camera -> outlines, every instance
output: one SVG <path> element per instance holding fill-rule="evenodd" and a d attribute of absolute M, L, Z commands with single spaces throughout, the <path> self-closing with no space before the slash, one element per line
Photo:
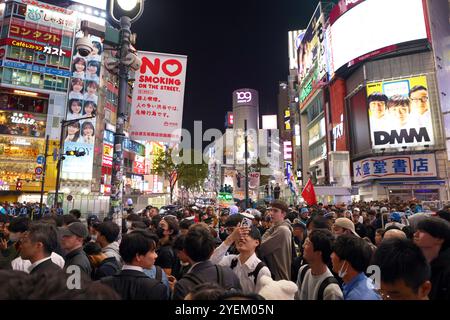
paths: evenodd
<path fill-rule="evenodd" d="M 81 57 L 85 57 L 91 54 L 94 49 L 94 47 L 90 39 L 86 36 L 77 39 L 76 44 L 76 48 Z"/>

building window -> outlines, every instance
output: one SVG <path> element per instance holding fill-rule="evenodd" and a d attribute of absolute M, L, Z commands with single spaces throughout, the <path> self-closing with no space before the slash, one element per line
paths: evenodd
<path fill-rule="evenodd" d="M 14 16 L 17 17 L 24 18 L 26 16 L 27 6 L 25 5 L 16 3 L 14 7 Z"/>
<path fill-rule="evenodd" d="M 33 71 L 31 78 L 31 85 L 35 87 L 40 87 L 41 83 L 41 74 L 37 73 L 34 73 Z"/>
<path fill-rule="evenodd" d="M 21 55 L 21 48 L 12 46 L 7 46 L 8 50 L 7 57 L 13 59 L 19 60 Z"/>
<path fill-rule="evenodd" d="M 72 46 L 73 39 L 74 38 L 70 37 L 63 35 L 62 37 L 62 41 L 61 45 L 62 47 L 66 47 L 71 48 Z"/>
<path fill-rule="evenodd" d="M 70 62 L 71 58 L 70 57 L 62 56 L 60 62 L 61 60 L 61 66 L 66 68 L 70 68 Z"/>
<path fill-rule="evenodd" d="M 7 68 L 3 68 L 2 77 L 2 82 L 9 84 L 13 83 L 12 82 L 12 69 Z"/>
<path fill-rule="evenodd" d="M 2 27 L 1 38 L 7 38 L 9 31 L 9 25 L 3 25 Z"/>

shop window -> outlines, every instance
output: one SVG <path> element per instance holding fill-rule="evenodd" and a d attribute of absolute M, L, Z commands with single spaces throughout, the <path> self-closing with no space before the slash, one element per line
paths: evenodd
<path fill-rule="evenodd" d="M 14 7 L 14 16 L 18 17 L 23 18 L 26 16 L 26 11 L 27 11 L 26 7 L 28 7 L 25 5 L 16 3 Z"/>
<path fill-rule="evenodd" d="M 35 87 L 39 87 L 41 82 L 41 74 L 37 73 L 32 73 L 31 80 L 31 85 Z"/>
<path fill-rule="evenodd" d="M 13 83 L 12 82 L 13 70 L 9 68 L 3 68 L 3 71 L 2 82 L 9 84 Z"/>
<path fill-rule="evenodd" d="M 9 25 L 3 25 L 2 28 L 1 34 L 1 38 L 6 38 L 8 35 L 9 29 Z"/>
<path fill-rule="evenodd" d="M 33 60 L 34 55 L 34 51 L 27 49 L 23 49 L 22 52 L 21 59 L 26 61 L 28 62 L 32 62 Z"/>
<path fill-rule="evenodd" d="M 56 77 L 54 76 L 49 75 L 45 75 L 44 78 L 44 89 L 54 90 L 55 85 L 55 81 Z"/>
<path fill-rule="evenodd" d="M 61 46 L 64 47 L 72 48 L 72 45 L 73 39 L 74 38 L 63 35 L 62 37 L 62 41 Z"/>
<path fill-rule="evenodd" d="M 68 85 L 68 78 L 58 77 L 56 79 L 56 90 L 61 91 L 67 91 Z"/>
<path fill-rule="evenodd" d="M 12 2 L 6 4 L 4 16 L 5 18 L 10 16 L 13 10 L 14 3 L 10 3 Z"/>
<path fill-rule="evenodd" d="M 7 57 L 10 58 L 18 60 L 20 59 L 21 52 L 21 48 L 12 46 L 8 46 L 8 50 Z"/>
<path fill-rule="evenodd" d="M 72 60 L 68 57 L 64 56 L 62 56 L 60 62 L 61 62 L 60 65 L 61 66 L 66 68 L 70 68 L 70 60 Z"/>

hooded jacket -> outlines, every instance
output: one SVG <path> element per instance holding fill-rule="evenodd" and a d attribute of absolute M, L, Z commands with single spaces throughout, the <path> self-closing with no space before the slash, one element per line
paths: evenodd
<path fill-rule="evenodd" d="M 288 221 L 283 221 L 274 224 L 273 226 L 264 233 L 261 244 L 259 248 L 259 254 L 261 258 L 266 264 L 270 270 L 274 280 L 291 280 L 292 248 L 292 228 Z"/>
<path fill-rule="evenodd" d="M 108 257 L 114 257 L 116 260 L 118 264 L 119 269 L 121 269 L 123 265 L 123 261 L 119 252 L 119 243 L 116 241 L 109 244 L 102 249 L 102 252 Z"/>

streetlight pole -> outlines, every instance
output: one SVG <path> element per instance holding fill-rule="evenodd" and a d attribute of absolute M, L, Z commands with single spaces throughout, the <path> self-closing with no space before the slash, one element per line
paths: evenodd
<path fill-rule="evenodd" d="M 121 214 L 123 210 L 123 168 L 124 162 L 123 155 L 124 139 L 125 141 L 124 127 L 127 117 L 128 80 L 128 75 L 129 69 L 123 62 L 129 52 L 130 47 L 131 23 L 131 19 L 126 16 L 122 16 L 120 20 L 121 30 L 121 40 L 119 68 L 119 101 L 117 113 L 116 130 L 114 134 L 114 148 L 112 174 L 111 187 L 110 209 L 109 214 L 110 218 L 114 216 L 117 220 L 121 219 Z"/>
<path fill-rule="evenodd" d="M 247 209 L 249 205 L 249 193 L 248 174 L 248 143 L 247 124 L 247 120 L 244 120 L 244 134 L 245 154 L 245 209 Z"/>

